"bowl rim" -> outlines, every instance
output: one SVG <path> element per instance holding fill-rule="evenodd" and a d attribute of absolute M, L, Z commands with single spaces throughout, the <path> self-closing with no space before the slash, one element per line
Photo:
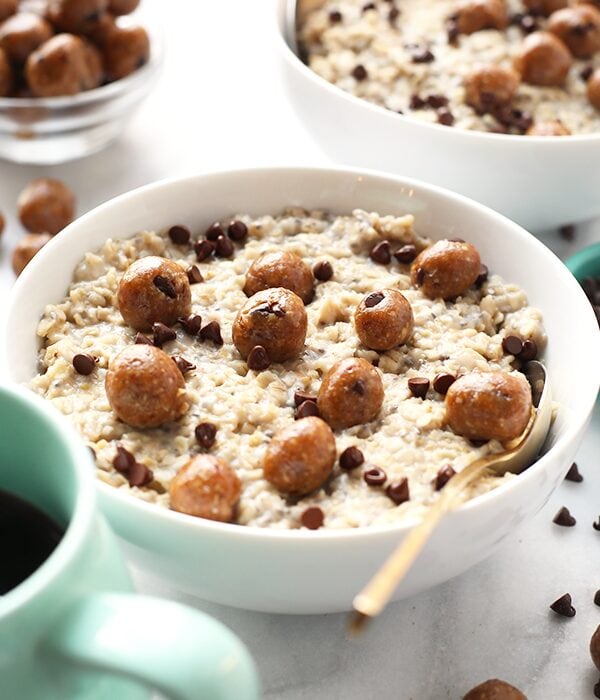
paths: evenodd
<path fill-rule="evenodd" d="M 144 199 L 151 198 L 156 191 L 170 188 L 176 191 L 178 187 L 219 177 L 243 176 L 252 179 L 260 173 L 278 179 L 283 173 L 300 174 L 305 178 L 315 176 L 335 178 L 351 176 L 359 179 L 380 180 L 399 187 L 411 188 L 442 197 L 460 209 L 466 208 L 475 211 L 500 225 L 518 238 L 524 239 L 556 267 L 557 273 L 582 301 L 581 311 L 589 326 L 595 332 L 590 337 L 600 355 L 600 334 L 596 334 L 597 321 L 581 287 L 557 256 L 539 240 L 519 225 L 492 209 L 460 194 L 418 180 L 369 169 L 344 166 L 269 166 L 253 168 L 223 169 L 192 175 L 171 177 L 133 189 L 101 204 L 70 224 L 47 244 L 20 275 L 10 293 L 5 325 L 12 319 L 11 310 L 22 290 L 37 279 L 37 267 L 43 265 L 49 252 L 73 235 L 90 220 L 105 216 L 129 201 L 129 206 L 139 206 Z M 420 522 L 420 518 L 412 517 L 398 523 L 350 528 L 311 530 L 282 530 L 200 519 L 143 501 L 97 479 L 102 499 L 141 517 L 154 517 L 170 526 L 214 533 L 220 536 L 255 537 L 283 541 L 291 537 L 296 541 L 325 542 L 359 537 L 367 539 L 385 534 L 406 532 Z M 588 389 L 593 383 L 586 384 L 577 414 L 578 420 L 567 427 L 564 435 L 536 462 L 515 479 L 511 479 L 489 491 L 465 502 L 446 517 L 452 517 L 485 507 L 493 500 L 501 497 L 517 484 L 535 478 L 538 472 L 544 470 L 554 454 L 573 441 L 589 421 L 600 383 L 600 365 L 597 366 L 595 390 Z M 106 512 L 112 522 L 114 511 L 112 504 Z M 10 334 L 5 333 L 5 351 Z M 12 371 L 6 361 L 6 368 L 10 377 Z"/>
<path fill-rule="evenodd" d="M 591 244 L 580 250 L 567 259 L 565 264 L 579 282 L 583 281 L 581 272 L 581 268 L 591 262 L 595 262 L 597 266 L 599 276 L 600 274 L 600 242 Z"/>
<path fill-rule="evenodd" d="M 323 78 L 305 64 L 293 50 L 288 41 L 286 25 L 284 18 L 288 0 L 279 0 L 274 5 L 277 14 L 275 18 L 277 41 L 282 56 L 291 68 L 329 94 L 350 103 L 355 108 L 361 108 L 379 118 L 392 119 L 415 126 L 456 135 L 449 138 L 477 139 L 491 143 L 506 142 L 525 144 L 529 147 L 542 148 L 541 143 L 551 148 L 568 148 L 568 144 L 575 142 L 592 143 L 600 142 L 600 131 L 588 134 L 570 134 L 566 136 L 550 136 L 528 135 L 505 134 L 457 128 L 451 128 L 438 124 L 426 122 L 405 114 L 399 114 L 346 91 Z"/>

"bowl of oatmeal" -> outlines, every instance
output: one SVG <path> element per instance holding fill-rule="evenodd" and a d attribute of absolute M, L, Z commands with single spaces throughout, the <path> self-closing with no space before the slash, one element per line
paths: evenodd
<path fill-rule="evenodd" d="M 600 149 L 600 110 L 595 88 L 600 86 L 600 10 L 594 2 L 568 7 L 566 0 L 545 3 L 528 0 L 452 0 L 366 3 L 362 0 L 329 0 L 307 3 L 297 37 L 289 36 L 285 0 L 279 0 L 277 10 L 278 36 L 284 84 L 297 113 L 322 148 L 337 161 L 420 178 L 471 197 L 503 213 L 535 233 L 600 215 L 597 193 L 600 170 L 593 165 L 593 154 Z"/>
<path fill-rule="evenodd" d="M 599 381 L 597 327 L 585 295 L 563 264 L 533 237 L 503 217 L 462 197 L 410 180 L 350 169 L 275 168 L 219 173 L 158 183 L 124 195 L 87 214 L 55 237 L 21 274 L 12 293 L 3 349 L 9 376 L 47 399 L 74 424 L 95 456 L 102 504 L 134 562 L 173 585 L 213 601 L 263 611 L 309 613 L 349 609 L 354 594 L 435 499 L 450 477 L 479 456 L 499 450 L 529 410 L 520 369 L 534 355 L 546 363 L 557 403 L 556 417 L 543 456 L 523 474 L 481 481 L 435 535 L 395 596 L 408 596 L 458 574 L 493 551 L 497 544 L 542 506 L 567 471 L 589 419 Z M 487 425 L 451 415 L 449 401 L 474 376 L 503 384 L 492 395 L 509 399 Z M 578 347 L 576 368 L 571 348 Z"/>

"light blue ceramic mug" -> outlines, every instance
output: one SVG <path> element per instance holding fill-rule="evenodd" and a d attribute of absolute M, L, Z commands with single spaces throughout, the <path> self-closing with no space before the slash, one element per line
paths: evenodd
<path fill-rule="evenodd" d="M 250 654 L 233 633 L 213 619 L 197 611 L 172 602 L 133 594 L 131 581 L 111 531 L 97 511 L 94 469 L 88 450 L 60 417 L 38 398 L 18 387 L 0 387 L 0 490 L 15 494 L 44 512 L 67 529 L 55 551 L 32 575 L 0 598 L 0 697 L 16 700 L 136 700 L 149 697 L 151 688 L 174 700 L 256 700 L 259 696 L 257 675 Z"/>

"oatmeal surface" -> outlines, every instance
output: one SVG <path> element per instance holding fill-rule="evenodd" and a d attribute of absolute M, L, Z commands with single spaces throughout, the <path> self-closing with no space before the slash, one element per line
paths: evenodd
<path fill-rule="evenodd" d="M 166 233 L 142 232 L 126 240 L 107 240 L 101 249 L 87 254 L 77 267 L 65 300 L 47 307 L 37 330 L 42 343 L 39 374 L 31 386 L 66 414 L 95 452 L 99 477 L 111 485 L 160 506 L 169 507 L 168 483 L 191 456 L 203 451 L 193 432 L 198 423 L 211 422 L 217 426 L 216 442 L 209 452 L 233 466 L 243 485 L 236 518 L 239 524 L 283 529 L 300 527 L 302 514 L 312 505 L 322 508 L 325 528 L 342 528 L 385 524 L 420 515 L 437 496 L 433 483 L 439 470 L 450 464 L 457 472 L 478 457 L 502 447 L 493 441 L 478 447 L 445 427 L 444 397 L 431 388 L 425 399 L 412 396 L 407 381 L 415 376 L 433 380 L 438 373 L 502 370 L 512 372 L 515 359 L 501 348 L 506 334 L 532 339 L 543 349 L 545 338 L 540 312 L 529 306 L 523 290 L 491 273 L 487 282 L 451 302 L 428 299 L 410 284 L 409 265 L 376 263 L 368 256 L 372 247 L 385 238 L 395 247 L 411 242 L 422 250 L 429 242 L 415 234 L 413 216 L 384 216 L 359 210 L 344 216 L 295 209 L 277 216 L 241 217 L 250 232 L 244 244 L 236 244 L 233 257 L 197 263 L 191 245 L 174 245 Z M 135 429 L 118 420 L 108 403 L 104 377 L 114 355 L 133 343 L 136 332 L 124 323 L 116 303 L 119 280 L 130 263 L 148 254 L 171 258 L 185 267 L 196 263 L 205 280 L 191 286 L 193 313 L 201 315 L 203 325 L 215 320 L 220 324 L 224 345 L 191 337 L 177 324 L 177 338 L 162 346 L 168 354 L 183 356 L 197 367 L 184 376 L 190 409 L 180 420 L 155 429 Z M 365 465 L 348 472 L 336 467 L 325 487 L 295 503 L 281 495 L 263 477 L 262 462 L 272 435 L 294 422 L 294 392 L 299 389 L 316 395 L 323 375 L 336 361 L 353 356 L 364 358 L 378 367 L 386 394 L 377 420 L 335 432 L 338 456 L 348 446 L 357 446 L 364 453 Z M 232 322 L 247 298 L 243 291 L 246 270 L 261 253 L 280 250 L 296 253 L 310 266 L 327 260 L 334 268 L 330 281 L 316 281 L 314 300 L 307 305 L 308 325 L 305 350 L 298 358 L 270 366 L 266 371 L 250 371 L 231 341 Z M 379 353 L 360 346 L 353 323 L 353 312 L 365 294 L 383 288 L 400 289 L 412 306 L 415 322 L 413 337 L 406 345 Z M 119 444 L 155 473 L 148 486 L 132 487 L 112 465 Z M 411 499 L 397 507 L 382 488 L 367 485 L 362 473 L 375 466 L 385 470 L 389 485 L 407 476 Z M 72 358 L 82 352 L 99 359 L 95 369 L 86 377 L 74 371 Z M 500 479 L 479 481 L 470 495 L 496 487 Z"/>

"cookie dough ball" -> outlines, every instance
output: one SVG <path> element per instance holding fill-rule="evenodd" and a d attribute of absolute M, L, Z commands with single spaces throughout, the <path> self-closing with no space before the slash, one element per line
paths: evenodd
<path fill-rule="evenodd" d="M 138 7 L 140 0 L 109 0 L 109 5 L 108 9 L 110 13 L 116 16 L 128 14 L 134 11 Z"/>
<path fill-rule="evenodd" d="M 378 370 L 365 360 L 361 358 L 348 358 L 333 365 L 324 376 L 317 398 L 319 413 L 328 424 L 335 430 L 347 428 L 352 426 L 369 422 L 375 419 L 379 413 L 383 404 L 384 394 L 383 384 Z"/>
<path fill-rule="evenodd" d="M 526 10 L 536 15 L 541 15 L 548 16 L 557 11 L 565 7 L 569 4 L 569 0 L 523 0 L 523 4 Z"/>
<path fill-rule="evenodd" d="M 234 322 L 232 332 L 233 342 L 242 356 L 246 359 L 254 347 L 261 346 L 265 349 L 269 359 L 274 362 L 282 362 L 297 356 L 303 351 L 307 329 L 307 315 L 302 300 L 294 293 L 287 289 L 279 287 L 265 290 L 254 294 L 239 311 Z"/>
<path fill-rule="evenodd" d="M 51 23 L 61 31 L 77 34 L 84 33 L 91 23 L 95 21 L 107 10 L 108 4 L 108 0 L 49 0 L 47 15 Z"/>
<path fill-rule="evenodd" d="M 290 290 L 299 296 L 305 304 L 312 300 L 314 292 L 314 282 L 313 273 L 303 260 L 296 254 L 283 251 L 265 253 L 257 258 L 251 265 L 246 275 L 244 290 L 247 296 L 251 296 L 260 291 L 275 287 L 282 287 Z"/>
<path fill-rule="evenodd" d="M 185 270 L 174 261 L 156 256 L 146 256 L 132 263 L 125 272 L 119 284 L 117 299 L 119 309 L 126 324 L 138 331 L 149 331 L 157 321 L 171 327 L 178 319 L 188 317 L 191 312 L 191 293 L 189 281 Z"/>
<path fill-rule="evenodd" d="M 141 27 L 116 27 L 108 34 L 102 46 L 104 62 L 108 77 L 112 81 L 123 78 L 140 68 L 148 61 L 150 54 L 150 44 L 147 32 Z"/>
<path fill-rule="evenodd" d="M 29 55 L 39 46 L 51 38 L 54 32 L 50 24 L 37 14 L 22 12 L 14 15 L 0 25 L 0 48 L 4 49 L 11 60 L 20 63 L 24 63 Z"/>
<path fill-rule="evenodd" d="M 478 373 L 474 372 L 458 378 L 449 388 L 445 400 L 447 423 L 455 433 L 471 440 L 490 440 L 494 439 L 505 442 L 520 436 L 526 428 L 532 413 L 531 387 L 523 375 L 514 375 L 501 372 Z"/>
<path fill-rule="evenodd" d="M 6 53 L 3 49 L 0 48 L 0 97 L 6 97 L 11 91 L 13 83 L 13 71 L 10 62 Z"/>
<path fill-rule="evenodd" d="M 361 301 L 356 310 L 354 317 L 356 332 L 363 345 L 374 350 L 384 351 L 406 343 L 412 335 L 414 324 L 414 319 L 411 305 L 403 294 L 394 289 L 384 289 L 366 295 Z"/>
<path fill-rule="evenodd" d="M 568 7 L 553 13 L 548 20 L 547 30 L 555 35 L 563 41 L 574 56 L 581 59 L 591 58 L 600 48 L 600 11 L 590 5 L 582 5 L 575 7 Z"/>
<path fill-rule="evenodd" d="M 570 130 L 559 120 L 552 121 L 535 123 L 527 130 L 526 135 L 537 136 L 566 136 L 571 134 Z"/>
<path fill-rule="evenodd" d="M 268 446 L 264 460 L 263 469 L 265 479 L 281 492 L 305 495 L 320 487 L 331 473 L 336 460 L 336 443 L 331 428 L 320 418 L 312 416 L 300 419 L 276 434 Z"/>
<path fill-rule="evenodd" d="M 29 233 L 22 237 L 13 252 L 12 261 L 12 266 L 14 273 L 18 276 L 32 259 L 39 251 L 52 237 L 49 233 Z"/>
<path fill-rule="evenodd" d="M 169 356 L 157 347 L 143 344 L 135 344 L 125 348 L 112 361 L 106 375 L 105 386 L 107 397 L 112 408 L 120 420 L 135 428 L 155 428 L 180 418 L 187 410 L 189 405 L 186 399 L 184 378 L 176 365 Z"/>
<path fill-rule="evenodd" d="M 542 31 L 538 31 L 526 36 L 522 44 L 521 48 L 514 61 L 515 68 L 521 75 L 523 81 L 530 84 L 548 87 L 560 87 L 566 79 L 572 64 L 572 58 L 568 48 L 558 37 L 551 33 Z"/>
<path fill-rule="evenodd" d="M 455 19 L 458 31 L 462 34 L 470 34 L 485 29 L 496 29 L 501 30 L 506 28 L 508 24 L 508 14 L 505 0 L 463 0 L 459 4 L 453 16 Z"/>
<path fill-rule="evenodd" d="M 590 652 L 592 660 L 598 670 L 600 670 L 600 625 L 599 625 L 593 635 L 590 642 Z"/>
<path fill-rule="evenodd" d="M 589 101 L 595 109 L 600 110 L 600 68 L 595 70 L 591 77 L 589 79 L 587 83 L 587 96 Z"/>
<path fill-rule="evenodd" d="M 19 0 L 0 0 L 0 22 L 2 22 L 12 15 L 14 15 L 17 11 L 19 3 Z"/>
<path fill-rule="evenodd" d="M 427 297 L 431 299 L 440 298 L 446 300 L 452 299 L 464 293 L 475 282 L 479 275 L 481 267 L 481 260 L 477 249 L 471 244 L 459 241 L 440 240 L 420 253 L 411 266 L 411 281 Z"/>
<path fill-rule="evenodd" d="M 47 232 L 53 235 L 57 233 L 65 227 L 73 220 L 75 212 L 75 198 L 71 190 L 62 181 L 46 178 L 40 178 L 29 183 L 20 194 L 17 201 L 17 207 L 20 220 L 24 227 L 31 232 Z"/>
<path fill-rule="evenodd" d="M 465 102 L 478 112 L 486 112 L 496 108 L 509 105 L 513 99 L 520 84 L 520 78 L 514 71 L 498 66 L 490 65 L 471 72 L 465 79 Z"/>
<path fill-rule="evenodd" d="M 496 679 L 491 679 L 475 687 L 464 696 L 463 700 L 527 700 L 526 696 L 513 686 L 503 681 Z"/>
<path fill-rule="evenodd" d="M 241 482 L 232 467 L 225 462 L 211 455 L 199 454 L 192 458 L 180 469 L 172 480 L 169 487 L 171 509 L 197 517 L 224 522 L 230 522 L 234 519 L 235 508 L 241 494 Z"/>

